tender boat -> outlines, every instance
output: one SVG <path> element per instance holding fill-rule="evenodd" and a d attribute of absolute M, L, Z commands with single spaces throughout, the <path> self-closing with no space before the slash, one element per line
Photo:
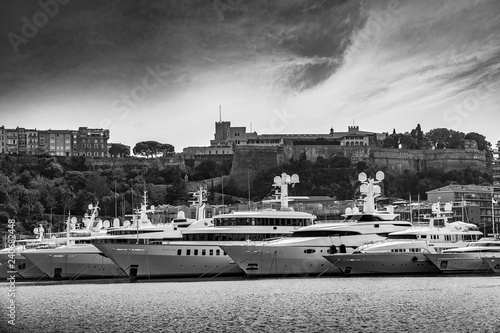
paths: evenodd
<path fill-rule="evenodd" d="M 466 246 L 454 249 L 446 250 L 441 253 L 424 253 L 425 256 L 438 268 L 443 272 L 450 273 L 478 273 L 493 272 L 492 268 L 482 259 L 486 257 L 490 254 L 500 254 L 500 236 L 496 235 L 495 237 L 485 237 L 476 242 L 472 242 Z"/>
<path fill-rule="evenodd" d="M 331 253 L 350 253 L 363 244 L 369 241 L 377 241 L 385 239 L 389 233 L 408 229 L 412 224 L 407 221 L 401 221 L 398 214 L 394 214 L 391 206 L 388 210 L 381 211 L 375 209 L 375 198 L 380 195 L 380 187 L 376 184 L 383 180 L 384 176 L 382 172 L 377 172 L 376 180 L 367 178 L 363 172 L 358 176 L 361 183 L 361 193 L 365 195 L 363 213 L 356 208 L 352 209 L 348 208 L 342 222 L 322 223 L 304 227 L 294 232 L 291 236 L 276 240 L 260 242 L 251 242 L 242 245 L 234 244 L 220 246 L 239 266 L 249 276 L 302 276 L 306 275 L 317 276 L 340 273 L 340 271 L 322 256 Z"/>
<path fill-rule="evenodd" d="M 323 256 L 346 275 L 389 274 L 413 274 L 440 273 L 440 270 L 427 259 L 424 253 L 439 253 L 449 249 L 461 247 L 473 241 L 477 241 L 483 234 L 477 230 L 477 225 L 461 222 L 448 222 L 451 214 L 451 204 L 445 204 L 445 211 L 441 212 L 439 203 L 432 206 L 433 216 L 423 220 L 424 226 L 415 226 L 403 231 L 390 233 L 385 241 L 366 244 L 358 248 L 351 254 L 331 254 Z"/>
<path fill-rule="evenodd" d="M 182 232 L 183 241 L 161 240 L 144 240 L 144 243 L 134 244 L 116 244 L 99 242 L 94 245 L 109 257 L 120 267 L 133 276 L 141 278 L 196 277 L 201 277 L 235 275 L 243 275 L 242 269 L 219 247 L 224 244 L 245 244 L 249 242 L 289 235 L 295 230 L 313 223 L 315 216 L 301 212 L 296 212 L 288 208 L 288 185 L 298 183 L 298 176 L 283 174 L 274 178 L 274 186 L 279 189 L 282 211 L 273 210 L 234 212 L 217 215 L 211 218 L 200 219 Z"/>

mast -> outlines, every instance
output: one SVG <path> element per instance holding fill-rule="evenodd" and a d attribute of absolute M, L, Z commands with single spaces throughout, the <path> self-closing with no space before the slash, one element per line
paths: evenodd
<path fill-rule="evenodd" d="M 409 193 L 409 202 L 410 206 L 409 204 L 410 210 L 409 208 L 410 212 L 410 223 L 412 223 L 412 206 L 411 197 L 411 193 Z"/>
<path fill-rule="evenodd" d="M 464 197 L 462 193 L 461 209 L 461 219 L 464 223 L 465 222 L 464 215 L 464 204 L 465 206 Z"/>
<path fill-rule="evenodd" d="M 70 211 L 68 211 L 68 217 L 66 225 L 67 230 L 66 235 L 67 233 L 67 241 L 66 241 L 68 248 L 70 245 Z"/>
<path fill-rule="evenodd" d="M 496 203 L 494 199 L 494 188 L 492 185 L 491 190 L 491 200 L 492 218 L 492 231 L 494 236 L 496 235 L 495 230 L 495 225 L 494 208 L 494 204 Z"/>
<path fill-rule="evenodd" d="M 418 216 L 417 217 L 419 223 L 420 221 L 420 193 L 418 193 L 418 197 L 417 200 L 418 198 L 417 212 Z"/>
<path fill-rule="evenodd" d="M 282 173 L 281 177 L 277 175 L 274 179 L 274 184 L 272 185 L 280 188 L 280 193 L 279 191 L 280 196 L 281 210 L 290 210 L 288 204 L 288 185 L 291 184 L 294 186 L 294 184 L 299 183 L 299 176 L 295 174 L 291 176 L 287 175 L 286 173 Z"/>
<path fill-rule="evenodd" d="M 375 198 L 381 195 L 381 191 L 380 186 L 376 185 L 384 180 L 385 176 L 381 170 L 376 173 L 376 181 L 372 178 L 368 179 L 366 174 L 363 172 L 358 175 L 358 179 L 361 183 L 360 190 L 361 194 L 365 194 L 366 196 L 364 200 L 363 209 L 363 213 L 370 213 L 375 212 Z"/>

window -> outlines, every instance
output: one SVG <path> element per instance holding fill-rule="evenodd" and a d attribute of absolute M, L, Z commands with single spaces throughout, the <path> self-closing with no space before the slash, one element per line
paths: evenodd
<path fill-rule="evenodd" d="M 202 249 L 202 255 L 205 256 L 206 254 L 206 250 L 204 249 Z"/>
<path fill-rule="evenodd" d="M 220 254 L 220 250 L 218 249 L 216 249 L 216 255 L 219 256 Z"/>
<path fill-rule="evenodd" d="M 212 257 L 213 253 L 213 249 L 210 249 L 209 251 L 209 255 L 211 255 Z"/>
<path fill-rule="evenodd" d="M 198 249 L 195 249 L 194 251 L 194 255 L 198 255 Z"/>
<path fill-rule="evenodd" d="M 181 255 L 182 253 L 182 249 L 178 249 L 177 251 L 177 255 Z"/>
<path fill-rule="evenodd" d="M 186 255 L 190 255 L 191 250 L 189 249 L 186 250 Z"/>

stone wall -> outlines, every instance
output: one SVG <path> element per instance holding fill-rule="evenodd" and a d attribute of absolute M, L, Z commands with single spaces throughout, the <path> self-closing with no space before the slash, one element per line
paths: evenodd
<path fill-rule="evenodd" d="M 185 165 L 183 159 L 177 154 L 167 157 L 147 158 L 130 157 L 122 158 L 85 158 L 85 165 L 92 169 L 98 168 L 103 166 L 114 167 L 125 167 L 129 166 L 136 167 L 144 167 L 156 168 L 161 170 L 167 167 L 177 166 L 181 168 L 181 169 L 185 169 Z"/>
<path fill-rule="evenodd" d="M 485 171 L 487 167 L 485 153 L 476 149 L 454 149 L 422 150 L 394 149 L 387 148 L 375 148 L 370 150 L 369 163 L 380 167 L 386 167 L 390 170 L 398 172 L 402 172 L 406 169 L 411 171 L 420 172 L 426 171 L 429 169 L 439 169 L 445 172 L 453 170 L 458 170 L 468 168 L 480 169 Z"/>
<path fill-rule="evenodd" d="M 231 173 L 231 179 L 240 190 L 247 190 L 248 179 L 253 180 L 257 172 L 285 164 L 292 159 L 297 160 L 305 153 L 306 159 L 315 162 L 319 156 L 327 158 L 340 154 L 350 158 L 353 163 L 364 161 L 371 165 L 387 168 L 392 171 L 401 173 L 405 170 L 421 172 L 431 169 L 439 169 L 446 172 L 468 168 L 472 168 L 487 171 L 485 153 L 476 149 L 413 150 L 384 148 L 369 146 L 308 145 L 296 145 L 290 144 L 282 147 L 238 146 L 235 151 Z"/>
<path fill-rule="evenodd" d="M 354 162 L 363 161 L 368 161 L 370 150 L 370 146 L 351 146 L 329 145 L 285 145 L 284 150 L 285 160 L 288 161 L 292 159 L 298 160 L 304 153 L 308 161 L 316 162 L 317 158 L 320 156 L 327 159 L 338 154 L 348 157 Z"/>

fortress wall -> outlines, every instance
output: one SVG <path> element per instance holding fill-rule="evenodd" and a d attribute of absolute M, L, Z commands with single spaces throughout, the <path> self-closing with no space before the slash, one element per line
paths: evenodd
<path fill-rule="evenodd" d="M 346 146 L 324 145 L 286 145 L 284 148 L 285 159 L 288 161 L 292 159 L 298 160 L 304 153 L 308 161 L 316 162 L 317 158 L 320 156 L 327 159 L 338 154 L 351 158 L 352 162 L 362 161 L 366 161 L 368 158 L 370 150 L 370 146 Z"/>
<path fill-rule="evenodd" d="M 386 167 L 391 170 L 401 172 L 406 169 L 412 171 L 421 172 L 430 169 L 440 169 L 446 172 L 453 170 L 457 170 L 464 169 L 468 167 L 482 170 L 486 170 L 486 160 L 485 153 L 476 149 L 454 149 L 432 150 L 413 150 L 401 149 L 379 148 L 373 148 L 370 153 L 369 163 L 381 167 Z"/>

